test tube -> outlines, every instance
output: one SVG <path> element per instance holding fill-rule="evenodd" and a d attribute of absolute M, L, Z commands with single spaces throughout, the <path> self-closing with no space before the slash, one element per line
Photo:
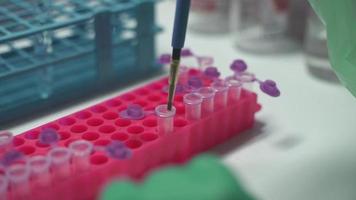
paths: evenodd
<path fill-rule="evenodd" d="M 187 120 L 197 120 L 201 118 L 201 105 L 203 101 L 203 100 L 202 96 L 196 93 L 190 93 L 185 95 L 184 95 L 183 99 L 185 106 L 185 115 Z"/>
<path fill-rule="evenodd" d="M 60 147 L 56 147 L 49 151 L 49 156 L 51 160 L 52 176 L 55 178 L 64 179 L 70 176 L 71 170 L 70 160 L 71 158 L 72 153 L 68 148 Z"/>
<path fill-rule="evenodd" d="M 240 74 L 237 76 L 237 80 L 241 82 L 242 83 L 242 87 L 247 90 L 252 91 L 253 89 L 253 84 L 256 79 L 254 75 L 250 73 L 242 73 L 244 74 Z"/>
<path fill-rule="evenodd" d="M 226 80 L 228 87 L 228 95 L 229 103 L 236 103 L 240 98 L 241 94 L 241 90 L 242 84 L 238 80 L 232 79 L 228 79 L 230 80 Z"/>
<path fill-rule="evenodd" d="M 214 102 L 215 90 L 211 87 L 203 87 L 198 90 L 197 93 L 202 96 L 203 101 L 202 102 L 202 117 L 204 117 L 208 115 L 214 111 Z"/>
<path fill-rule="evenodd" d="M 10 185 L 11 189 L 12 199 L 26 199 L 30 197 L 30 182 L 29 184 L 30 178 L 30 169 L 28 164 L 26 163 L 17 163 L 7 168 L 6 174 L 8 178 Z"/>
<path fill-rule="evenodd" d="M 74 172 L 77 173 L 85 171 L 89 169 L 90 167 L 89 157 L 93 150 L 93 145 L 92 143 L 85 140 L 77 140 L 79 141 L 75 141 L 70 144 L 69 147 L 72 152 L 72 164 Z"/>
<path fill-rule="evenodd" d="M 158 127 L 158 131 L 159 135 L 163 135 L 168 134 L 173 132 L 174 124 L 174 117 L 176 113 L 176 109 L 173 105 L 172 110 L 168 110 L 167 107 L 167 105 L 163 104 L 165 105 L 160 105 L 155 108 L 155 112 L 157 117 Z"/>
<path fill-rule="evenodd" d="M 8 180 L 6 176 L 1 174 L 0 175 L 0 200 L 6 200 L 7 198 L 8 184 Z"/>
<path fill-rule="evenodd" d="M 226 82 L 222 80 L 218 80 L 213 83 L 212 86 L 215 90 L 215 110 L 226 107 L 228 98 L 228 86 Z"/>
<path fill-rule="evenodd" d="M 12 144 L 13 140 L 13 136 L 11 132 L 7 131 L 0 131 L 0 154 L 1 154 L 9 150 L 13 147 Z"/>
<path fill-rule="evenodd" d="M 39 155 L 31 158 L 30 157 L 29 163 L 31 171 L 31 176 L 33 183 L 35 187 L 39 187 L 43 188 L 45 187 L 49 187 L 51 183 L 51 178 L 50 169 L 51 161 L 49 157 L 47 156 Z"/>

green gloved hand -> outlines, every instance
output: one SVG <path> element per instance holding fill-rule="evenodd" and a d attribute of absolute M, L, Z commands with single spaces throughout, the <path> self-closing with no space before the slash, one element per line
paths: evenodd
<path fill-rule="evenodd" d="M 180 167 L 173 167 L 161 170 L 148 177 L 143 183 L 138 184 L 128 181 L 120 181 L 110 184 L 104 191 L 102 195 L 102 200 L 117 200 L 121 199 L 126 200 L 252 200 L 253 198 L 248 195 L 237 181 L 235 177 L 229 172 L 227 168 L 222 165 L 216 157 L 205 155 L 200 157 L 199 157 L 186 166 Z"/>
<path fill-rule="evenodd" d="M 341 81 L 351 92 L 356 97 L 356 22 L 356 0 L 309 0 L 316 13 L 320 16 L 326 27 L 328 39 L 328 47 L 332 66 Z"/>

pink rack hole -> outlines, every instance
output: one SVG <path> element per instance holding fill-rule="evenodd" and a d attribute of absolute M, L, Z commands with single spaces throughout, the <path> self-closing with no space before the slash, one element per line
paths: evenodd
<path fill-rule="evenodd" d="M 136 104 L 142 106 L 140 107 L 144 107 L 148 105 L 148 103 L 147 102 L 142 100 L 137 100 L 139 101 L 134 101 L 133 104 Z"/>
<path fill-rule="evenodd" d="M 22 138 L 18 137 L 14 137 L 13 141 L 13 145 L 16 147 L 23 145 L 25 142 L 26 141 Z"/>
<path fill-rule="evenodd" d="M 50 128 L 50 129 L 59 130 L 60 128 L 60 126 L 56 124 L 52 123 L 51 124 L 47 124 L 42 127 L 42 130 Z"/>
<path fill-rule="evenodd" d="M 83 125 L 74 125 L 70 130 L 75 133 L 82 133 L 86 131 L 87 129 L 87 127 Z"/>
<path fill-rule="evenodd" d="M 137 149 L 141 147 L 142 146 L 142 142 L 138 140 L 132 140 L 134 139 L 130 140 L 129 140 L 125 142 L 126 146 L 131 149 Z"/>
<path fill-rule="evenodd" d="M 71 139 L 70 139 L 64 142 L 64 146 L 68 147 L 71 143 L 79 139 L 73 139 L 75 138 Z"/>
<path fill-rule="evenodd" d="M 74 118 L 70 117 L 65 117 L 67 118 L 63 118 L 58 121 L 59 123 L 60 124 L 64 126 L 69 126 L 73 125 L 76 121 Z"/>
<path fill-rule="evenodd" d="M 143 132 L 144 130 L 144 128 L 140 126 L 135 126 L 137 125 L 133 126 L 130 126 L 127 130 L 129 133 L 134 134 L 139 134 Z"/>
<path fill-rule="evenodd" d="M 90 112 L 86 111 L 82 111 L 74 115 L 79 119 L 87 119 L 91 117 L 92 115 Z"/>
<path fill-rule="evenodd" d="M 148 118 L 150 119 L 145 119 L 142 124 L 147 127 L 156 127 L 157 125 L 157 120 L 154 118 Z"/>
<path fill-rule="evenodd" d="M 183 102 L 183 96 L 181 95 L 177 95 L 176 97 L 175 95 L 174 101 L 177 102 Z"/>
<path fill-rule="evenodd" d="M 175 119 L 174 122 L 174 126 L 177 127 L 183 127 L 187 125 L 188 123 L 186 120 L 182 119 Z"/>
<path fill-rule="evenodd" d="M 152 89 L 157 90 L 162 90 L 162 89 L 164 85 L 161 83 L 155 83 L 153 85 L 152 83 L 149 87 Z"/>
<path fill-rule="evenodd" d="M 37 141 L 35 145 L 38 147 L 43 148 L 49 147 L 49 145 L 48 144 L 44 144 L 39 141 Z"/>
<path fill-rule="evenodd" d="M 156 102 L 161 101 L 161 97 L 158 95 L 151 95 L 146 98 L 150 101 Z"/>
<path fill-rule="evenodd" d="M 149 94 L 149 90 L 148 90 L 144 88 L 142 89 L 138 89 L 140 90 L 135 91 L 135 93 L 141 96 L 144 96 Z"/>
<path fill-rule="evenodd" d="M 184 104 L 180 103 L 176 103 L 178 104 L 175 104 L 176 109 L 176 113 L 179 114 L 185 114 L 185 108 Z"/>
<path fill-rule="evenodd" d="M 101 105 L 97 105 L 97 106 L 92 107 L 90 110 L 95 113 L 102 113 L 108 110 L 107 109 L 106 107 Z"/>
<path fill-rule="evenodd" d="M 105 122 L 101 119 L 95 118 L 94 118 L 87 120 L 87 122 L 86 123 L 90 126 L 99 126 L 103 124 Z"/>
<path fill-rule="evenodd" d="M 121 101 L 116 99 L 113 99 L 106 102 L 106 104 L 107 106 L 112 107 L 117 107 L 121 105 L 123 103 Z"/>
<path fill-rule="evenodd" d="M 27 139 L 32 140 L 38 139 L 40 132 L 36 130 L 31 130 L 33 131 L 26 132 L 24 137 Z"/>
<path fill-rule="evenodd" d="M 103 118 L 107 120 L 113 120 L 118 118 L 118 114 L 114 112 L 108 112 L 104 114 L 103 113 Z"/>
<path fill-rule="evenodd" d="M 125 94 L 127 95 L 123 95 L 122 98 L 123 100 L 128 101 L 132 101 L 136 99 L 136 97 L 134 95 L 130 94 Z"/>
<path fill-rule="evenodd" d="M 123 106 L 118 107 L 117 111 L 119 112 L 123 111 L 127 109 L 127 106 L 125 105 L 121 105 Z"/>
<path fill-rule="evenodd" d="M 113 140 L 121 141 L 125 141 L 129 138 L 128 134 L 124 133 L 116 133 L 112 135 L 111 138 Z"/>
<path fill-rule="evenodd" d="M 126 119 L 119 119 L 115 121 L 115 124 L 120 127 L 126 127 L 130 125 L 131 123 L 131 121 Z"/>
<path fill-rule="evenodd" d="M 99 132 L 106 134 L 114 133 L 113 132 L 117 129 L 113 126 L 109 125 L 103 125 L 105 126 L 101 126 L 99 129 Z"/>
<path fill-rule="evenodd" d="M 33 146 L 25 145 L 27 146 L 23 146 L 19 148 L 19 152 L 20 151 L 26 155 L 29 155 L 34 153 L 35 152 L 35 148 Z"/>
<path fill-rule="evenodd" d="M 107 159 L 109 158 L 104 155 L 100 155 L 100 154 L 98 155 L 92 155 L 90 159 L 91 164 L 96 165 L 101 165 L 106 164 L 109 160 Z"/>
<path fill-rule="evenodd" d="M 153 133 L 143 133 L 140 137 L 141 140 L 147 142 L 153 141 L 157 139 L 158 137 L 158 135 Z"/>
<path fill-rule="evenodd" d="M 100 136 L 98 133 L 94 132 L 88 132 L 84 134 L 83 133 L 82 137 L 84 140 L 91 141 L 97 140 Z"/>
<path fill-rule="evenodd" d="M 71 134 L 69 132 L 65 132 L 61 131 L 63 132 L 59 132 L 60 138 L 60 140 L 65 140 L 69 138 Z"/>
<path fill-rule="evenodd" d="M 100 140 L 98 140 L 94 142 L 94 145 L 99 146 L 108 146 L 106 145 L 110 144 L 111 141 L 110 140 L 102 139 Z"/>

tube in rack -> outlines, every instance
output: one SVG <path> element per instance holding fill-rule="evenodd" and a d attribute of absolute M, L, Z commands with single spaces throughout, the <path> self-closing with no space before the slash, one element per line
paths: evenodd
<path fill-rule="evenodd" d="M 85 140 L 77 140 L 79 141 L 75 141 L 70 144 L 69 147 L 72 152 L 72 161 L 73 169 L 75 173 L 79 173 L 88 170 L 90 167 L 89 157 L 93 150 L 93 145 L 92 143 Z"/>
<path fill-rule="evenodd" d="M 49 186 L 51 183 L 51 179 L 50 168 L 51 162 L 50 158 L 46 156 L 39 155 L 31 158 L 30 157 L 29 163 L 31 171 L 31 176 L 33 183 L 36 188 L 39 187 L 43 188 L 45 187 L 49 187 Z"/>
<path fill-rule="evenodd" d="M 52 177 L 53 177 L 56 179 L 64 179 L 70 176 L 71 172 L 71 166 L 70 164 L 72 152 L 67 148 L 61 147 L 56 147 L 49 151 L 49 156 L 51 160 Z"/>
<path fill-rule="evenodd" d="M 176 113 L 176 108 L 173 106 L 171 110 L 169 110 L 167 109 L 167 105 L 163 104 L 165 105 L 160 105 L 155 108 L 155 113 L 157 117 L 158 129 L 159 136 L 160 135 L 164 135 L 173 132 L 174 126 L 174 117 Z"/>
<path fill-rule="evenodd" d="M 0 175 L 0 200 L 6 200 L 7 198 L 8 184 L 8 180 L 6 176 L 1 174 Z"/>
<path fill-rule="evenodd" d="M 18 164 L 14 164 L 7 168 L 6 174 L 8 178 L 10 184 L 12 196 L 12 199 L 24 199 L 24 200 L 30 197 L 30 169 L 28 164 L 26 163 L 16 163 Z"/>
<path fill-rule="evenodd" d="M 201 117 L 201 107 L 203 100 L 202 96 L 196 93 L 190 93 L 185 95 L 184 94 L 183 102 L 184 100 L 185 108 L 185 115 L 187 120 L 199 120 Z"/>
<path fill-rule="evenodd" d="M 218 80 L 213 83 L 212 86 L 215 90 L 215 110 L 226 107 L 227 106 L 228 94 L 228 86 L 226 82 L 222 80 Z"/>
<path fill-rule="evenodd" d="M 13 140 L 13 136 L 11 132 L 5 131 L 0 131 L 0 154 L 1 154 L 9 150 L 14 146 L 12 144 Z"/>
<path fill-rule="evenodd" d="M 240 99 L 241 93 L 241 89 L 242 85 L 239 81 L 234 79 L 229 79 L 231 80 L 227 80 L 226 82 L 228 86 L 228 102 L 231 103 L 235 103 Z"/>
<path fill-rule="evenodd" d="M 203 100 L 202 103 L 202 108 L 201 106 L 202 112 L 202 117 L 205 117 L 214 111 L 214 102 L 215 90 L 211 87 L 203 87 L 198 90 L 197 93 L 202 96 Z"/>

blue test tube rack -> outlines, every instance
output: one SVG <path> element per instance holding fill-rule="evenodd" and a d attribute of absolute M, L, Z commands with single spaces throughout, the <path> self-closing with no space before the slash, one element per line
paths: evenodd
<path fill-rule="evenodd" d="M 154 10 L 156 0 L 19 0 L 0 1 L 0 127 L 17 118 L 49 108 L 55 105 L 106 89 L 110 87 L 123 85 L 128 82 L 141 79 L 159 72 L 161 68 L 156 62 L 155 47 L 155 34 L 161 30 L 155 23 Z"/>

